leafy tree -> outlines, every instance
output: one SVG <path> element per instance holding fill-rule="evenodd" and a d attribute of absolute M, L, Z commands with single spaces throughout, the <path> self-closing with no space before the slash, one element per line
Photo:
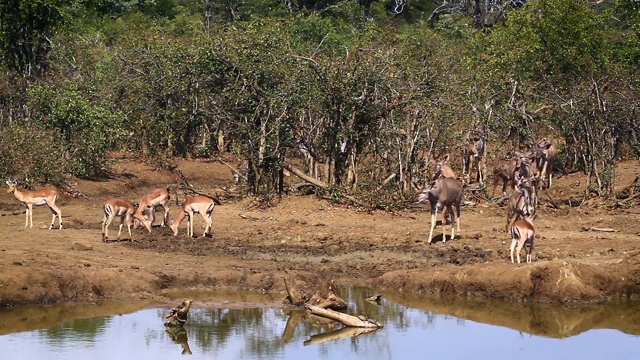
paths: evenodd
<path fill-rule="evenodd" d="M 66 22 L 65 8 L 72 0 L 2 0 L 0 4 L 0 62 L 24 76 L 38 76 L 46 73 L 49 68 L 49 54 L 53 45 L 52 37 L 56 29 Z"/>

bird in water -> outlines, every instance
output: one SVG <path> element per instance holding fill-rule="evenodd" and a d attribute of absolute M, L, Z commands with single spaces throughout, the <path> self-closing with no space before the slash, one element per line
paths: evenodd
<path fill-rule="evenodd" d="M 182 326 L 186 323 L 188 315 L 189 310 L 193 300 L 185 300 L 178 306 L 170 310 L 169 314 L 164 317 L 169 320 L 165 321 L 165 326 Z"/>

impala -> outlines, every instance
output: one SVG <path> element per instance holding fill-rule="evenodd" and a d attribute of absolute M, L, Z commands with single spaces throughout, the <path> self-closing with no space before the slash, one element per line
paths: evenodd
<path fill-rule="evenodd" d="M 514 250 L 516 251 L 518 264 L 521 264 L 520 256 L 520 252 L 523 247 L 525 248 L 526 258 L 526 263 L 531 263 L 533 246 L 535 235 L 535 229 L 533 223 L 527 219 L 516 219 L 511 225 L 511 232 L 512 242 L 510 248 L 511 261 L 514 263 Z"/>
<path fill-rule="evenodd" d="M 141 198 L 137 208 L 137 211 L 141 212 L 152 224 L 155 219 L 155 207 L 158 206 L 162 207 L 163 211 L 163 216 L 161 226 L 164 227 L 167 223 L 170 209 L 167 205 L 170 199 L 170 189 L 168 186 L 165 190 L 160 188 L 155 189 Z M 134 219 L 134 229 L 139 226 L 137 219 Z"/>
<path fill-rule="evenodd" d="M 201 195 L 194 196 L 189 196 L 185 198 L 181 208 L 178 209 L 178 213 L 170 227 L 173 231 L 173 235 L 177 237 L 178 231 L 178 227 L 185 217 L 188 217 L 188 236 L 193 237 L 193 231 L 194 215 L 199 213 L 207 223 L 204 230 L 203 237 L 210 235 L 212 224 L 212 219 L 211 214 L 215 206 L 215 201 L 211 198 Z"/>
<path fill-rule="evenodd" d="M 26 206 L 26 213 L 25 228 L 29 227 L 33 228 L 32 212 L 33 214 L 33 206 L 47 205 L 50 209 L 53 215 L 51 224 L 49 229 L 53 228 L 56 216 L 59 218 L 59 229 L 62 229 L 62 224 L 61 211 L 55 204 L 56 201 L 59 195 L 56 189 L 50 188 L 46 188 L 30 191 L 19 191 L 17 188 L 17 180 L 5 180 L 8 187 L 7 192 L 13 192 L 15 197 Z"/>
<path fill-rule="evenodd" d="M 423 187 L 417 198 L 417 202 L 429 201 L 431 209 L 431 226 L 428 241 L 429 245 L 432 241 L 433 233 L 437 219 L 437 212 L 438 208 L 442 208 L 443 212 L 443 243 L 446 243 L 446 219 L 445 214 L 449 214 L 452 220 L 451 227 L 451 239 L 455 238 L 455 231 L 460 232 L 460 225 L 459 221 L 460 213 L 460 208 L 462 197 L 462 187 L 459 181 L 451 178 L 439 177 L 432 183 Z M 455 224 L 456 230 L 453 229 Z"/>
<path fill-rule="evenodd" d="M 123 223 L 126 223 L 128 232 L 131 239 L 131 219 L 132 217 L 142 222 L 148 231 L 151 232 L 151 221 L 147 220 L 140 211 L 137 210 L 134 204 L 126 200 L 118 198 L 113 198 L 105 201 L 104 208 L 104 215 L 102 225 L 102 234 L 103 242 L 106 242 L 108 238 L 108 227 L 117 216 L 120 220 L 118 235 L 117 239 L 120 239 Z"/>

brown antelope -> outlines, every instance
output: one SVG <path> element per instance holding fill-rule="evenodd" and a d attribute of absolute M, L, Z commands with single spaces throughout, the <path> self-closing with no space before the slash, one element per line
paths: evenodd
<path fill-rule="evenodd" d="M 460 213 L 460 207 L 462 199 L 462 187 L 459 181 L 451 178 L 439 177 L 429 185 L 424 186 L 417 198 L 417 202 L 429 201 L 431 210 L 431 226 L 428 241 L 429 245 L 432 241 L 433 233 L 437 219 L 437 212 L 438 208 L 442 208 L 443 212 L 443 220 L 442 224 L 443 230 L 443 243 L 446 243 L 446 221 L 445 214 L 449 214 L 452 220 L 451 227 L 451 239 L 455 238 L 455 231 L 460 232 L 460 225 L 459 221 Z M 453 229 L 455 224 L 456 230 Z"/>
<path fill-rule="evenodd" d="M 199 213 L 207 223 L 204 230 L 203 237 L 210 235 L 212 224 L 212 219 L 211 214 L 215 206 L 215 201 L 208 197 L 201 195 L 197 195 L 195 196 L 187 196 L 182 205 L 178 210 L 178 213 L 170 227 L 173 231 L 173 235 L 177 237 L 178 231 L 178 227 L 185 217 L 188 217 L 188 236 L 193 237 L 193 232 L 194 214 Z"/>
<path fill-rule="evenodd" d="M 120 239 L 123 223 L 126 223 L 128 232 L 131 239 L 131 219 L 132 217 L 143 223 L 147 230 L 151 233 L 151 221 L 146 219 L 141 212 L 136 209 L 135 205 L 127 200 L 116 198 L 105 200 L 104 207 L 104 215 L 102 225 L 102 234 L 103 242 L 108 241 L 108 227 L 117 216 L 120 220 L 118 235 L 117 239 Z"/>
<path fill-rule="evenodd" d="M 531 178 L 526 178 L 518 174 L 516 189 L 509 198 L 507 204 L 507 222 L 504 230 L 508 232 L 510 223 L 512 218 L 523 219 L 521 218 L 532 220 L 535 215 L 535 204 L 531 194 L 535 192 L 535 188 Z"/>
<path fill-rule="evenodd" d="M 549 188 L 551 187 L 553 167 L 557 156 L 557 149 L 555 145 L 550 141 L 544 138 L 534 145 L 533 150 L 535 157 L 535 164 L 539 172 L 542 179 L 543 184 Z M 543 183 L 547 180 L 547 184 Z"/>
<path fill-rule="evenodd" d="M 494 177 L 493 186 L 493 191 L 494 195 L 498 182 L 502 181 L 502 187 L 503 195 L 506 195 L 506 189 L 511 184 L 515 191 L 516 183 L 516 179 L 518 175 L 527 178 L 531 177 L 535 171 L 534 154 L 530 152 L 523 153 L 521 152 L 514 152 L 514 156 L 510 159 L 506 160 L 504 159 L 500 159 L 495 162 L 493 170 Z"/>
<path fill-rule="evenodd" d="M 8 187 L 7 192 L 13 192 L 15 197 L 23 204 L 26 206 L 26 211 L 25 228 L 29 227 L 33 228 L 33 221 L 32 216 L 33 210 L 33 206 L 47 205 L 50 209 L 53 215 L 51 224 L 49 229 L 53 228 L 56 216 L 58 216 L 59 222 L 59 229 L 62 229 L 62 224 L 61 211 L 55 204 L 56 201 L 59 195 L 56 189 L 50 188 L 46 188 L 30 191 L 19 191 L 17 188 L 17 180 L 5 180 Z"/>
<path fill-rule="evenodd" d="M 436 162 L 434 175 L 433 178 L 434 180 L 439 178 L 441 176 L 445 178 L 450 178 L 454 179 L 456 178 L 456 174 L 455 173 L 448 164 L 448 163 L 450 159 L 450 155 L 448 154 L 441 160 Z"/>
<path fill-rule="evenodd" d="M 472 170 L 475 164 L 476 167 L 477 181 L 480 185 L 483 185 L 485 176 L 484 171 L 484 156 L 486 147 L 484 139 L 481 137 L 476 137 L 474 138 L 469 138 L 469 143 L 465 153 L 463 168 L 464 173 L 469 176 L 469 182 L 471 182 L 471 178 L 470 180 Z"/>
<path fill-rule="evenodd" d="M 155 219 L 155 206 L 161 206 L 163 210 L 163 215 L 161 227 L 164 227 L 167 223 L 170 209 L 167 205 L 170 199 L 170 188 L 168 187 L 165 189 L 158 188 L 143 196 L 137 206 L 137 211 L 142 213 L 145 217 L 153 223 Z M 134 228 L 138 228 L 139 222 L 134 218 Z"/>
<path fill-rule="evenodd" d="M 510 184 L 514 184 L 515 176 L 518 166 L 518 158 L 512 158 L 510 159 L 499 159 L 494 163 L 493 172 L 494 177 L 493 182 L 493 192 L 495 195 L 495 190 L 499 182 L 502 181 L 502 191 L 503 195 L 506 195 L 506 189 Z"/>
<path fill-rule="evenodd" d="M 521 264 L 520 256 L 520 252 L 523 247 L 525 248 L 526 258 L 526 263 L 531 263 L 532 259 L 532 253 L 535 234 L 535 229 L 533 223 L 527 219 L 516 219 L 511 225 L 511 232 L 512 242 L 510 248 L 511 261 L 514 263 L 514 250 L 516 251 L 518 264 Z"/>

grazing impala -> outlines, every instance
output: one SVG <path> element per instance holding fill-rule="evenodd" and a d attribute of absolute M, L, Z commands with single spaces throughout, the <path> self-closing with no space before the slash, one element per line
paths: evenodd
<path fill-rule="evenodd" d="M 56 216 L 59 218 L 59 229 L 62 229 L 62 224 L 61 211 L 55 204 L 56 201 L 59 195 L 55 189 L 51 188 L 46 188 L 30 191 L 19 191 L 17 188 L 17 180 L 5 180 L 8 187 L 7 192 L 13 192 L 15 197 L 26 206 L 26 213 L 25 228 L 29 227 L 33 228 L 32 212 L 33 214 L 33 206 L 47 205 L 50 209 L 53 215 L 51 224 L 49 229 L 53 228 Z"/>
<path fill-rule="evenodd" d="M 432 240 L 434 228 L 436 224 L 437 214 L 438 207 L 443 209 L 443 243 L 446 243 L 446 221 L 445 214 L 449 214 L 452 220 L 451 227 L 451 239 L 455 238 L 455 231 L 460 232 L 460 225 L 459 221 L 460 213 L 460 208 L 462 197 L 462 187 L 459 181 L 451 178 L 439 177 L 429 185 L 424 186 L 417 198 L 417 202 L 429 201 L 431 209 L 431 226 L 428 241 L 429 245 Z M 453 229 L 455 224 L 456 230 Z"/>
<path fill-rule="evenodd" d="M 195 196 L 187 196 L 184 201 L 181 208 L 178 209 L 178 213 L 170 227 L 173 231 L 173 235 L 177 237 L 178 231 L 178 227 L 185 217 L 188 217 L 188 236 L 193 237 L 193 231 L 194 215 L 198 213 L 203 217 L 207 224 L 202 237 L 210 235 L 212 224 L 212 219 L 211 214 L 215 206 L 215 201 L 211 198 L 201 195 L 197 195 Z"/>
<path fill-rule="evenodd" d="M 526 258 L 526 263 L 531 263 L 532 259 L 532 253 L 535 234 L 535 229 L 533 224 L 530 220 L 524 219 L 516 219 L 511 225 L 511 230 L 512 242 L 510 248 L 511 261 L 514 263 L 514 250 L 516 251 L 518 264 L 521 264 L 520 256 L 520 252 L 523 247 L 525 248 Z"/>
<path fill-rule="evenodd" d="M 126 223 L 128 232 L 131 239 L 131 219 L 132 217 L 141 221 L 150 233 L 151 231 L 151 221 L 147 220 L 136 208 L 132 203 L 127 200 L 117 198 L 107 199 L 104 205 L 104 216 L 102 226 L 102 234 L 103 242 L 106 242 L 108 238 L 108 227 L 117 216 L 120 220 L 118 235 L 117 239 L 120 239 L 123 223 Z"/>
<path fill-rule="evenodd" d="M 165 189 L 158 188 L 145 195 L 141 198 L 137 208 L 137 211 L 141 212 L 152 224 L 155 219 L 155 206 L 161 206 L 163 210 L 163 216 L 161 226 L 164 227 L 167 223 L 170 209 L 167 205 L 170 199 L 170 188 L 168 187 Z M 138 228 L 139 224 L 138 219 L 134 220 L 134 228 Z"/>

